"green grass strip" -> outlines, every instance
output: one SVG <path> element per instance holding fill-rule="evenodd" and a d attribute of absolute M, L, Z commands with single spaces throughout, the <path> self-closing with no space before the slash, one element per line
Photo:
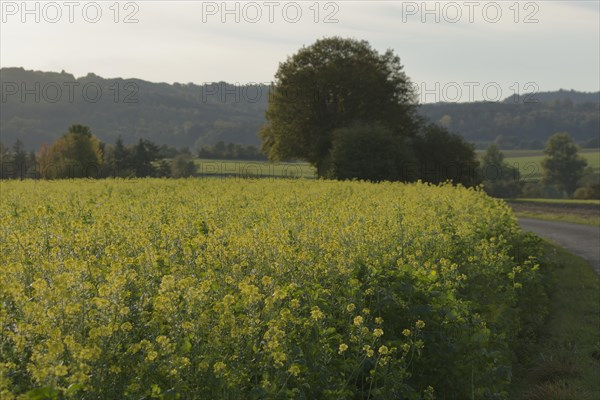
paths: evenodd
<path fill-rule="evenodd" d="M 519 400 L 590 400 L 600 398 L 600 320 L 600 280 L 589 264 L 559 247 L 546 243 L 546 255 L 549 275 L 549 315 L 537 341 L 522 347 L 515 370 L 515 378 L 509 398 Z"/>

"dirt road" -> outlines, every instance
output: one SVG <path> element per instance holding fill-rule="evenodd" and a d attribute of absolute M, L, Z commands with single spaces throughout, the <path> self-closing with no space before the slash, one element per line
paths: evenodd
<path fill-rule="evenodd" d="M 525 218 L 519 218 L 518 220 L 521 227 L 526 230 L 535 233 L 541 237 L 557 243 L 569 251 L 581 257 L 589 262 L 597 273 L 600 274 L 600 227 L 562 222 L 554 221 L 548 221 Z"/>

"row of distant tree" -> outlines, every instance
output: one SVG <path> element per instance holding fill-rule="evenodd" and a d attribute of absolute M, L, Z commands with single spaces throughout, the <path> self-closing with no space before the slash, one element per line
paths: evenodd
<path fill-rule="evenodd" d="M 568 133 L 560 132 L 551 136 L 546 143 L 544 151 L 545 157 L 541 164 L 543 174 L 542 179 L 536 182 L 526 182 L 522 180 L 518 168 L 510 165 L 504 160 L 504 156 L 497 144 L 489 146 L 482 158 L 480 167 L 483 188 L 490 196 L 505 198 L 511 198 L 524 197 L 528 198 L 561 197 L 573 197 L 579 199 L 600 199 L 600 178 L 599 173 L 594 171 L 578 153 L 578 147 Z"/>
<path fill-rule="evenodd" d="M 22 142 L 18 140 L 9 148 L 0 143 L 0 179 L 59 179 L 63 178 L 154 177 L 183 177 L 192 176 L 196 170 L 192 154 L 185 148 L 180 150 L 164 145 L 159 146 L 149 140 L 141 139 L 135 144 L 125 145 L 122 139 L 118 138 L 114 144 L 103 143 L 92 133 L 89 127 L 82 125 L 72 125 L 66 133 L 52 144 L 43 144 L 37 152 L 27 152 Z"/>
<path fill-rule="evenodd" d="M 429 165 L 445 165 L 450 167 L 444 174 L 434 167 L 425 170 L 424 179 L 431 182 L 439 182 L 448 177 L 455 182 L 468 185 L 481 184 L 486 192 L 495 197 L 507 198 L 528 197 L 559 197 L 566 196 L 584 199 L 600 197 L 600 178 L 578 154 L 578 148 L 568 133 L 558 133 L 552 136 L 545 145 L 546 157 L 542 163 L 544 177 L 538 182 L 524 182 L 517 168 L 507 163 L 498 145 L 490 145 L 479 162 L 470 158 L 470 151 L 458 137 L 449 135 L 441 128 L 431 125 L 416 147 L 424 153 L 420 156 L 428 158 Z M 163 145 L 159 146 L 148 140 L 141 139 L 135 144 L 125 145 L 120 137 L 114 144 L 101 143 L 91 132 L 87 126 L 73 125 L 62 137 L 51 145 L 44 145 L 36 152 L 27 152 L 19 140 L 9 149 L 0 142 L 1 179 L 43 178 L 50 179 L 86 177 L 98 178 L 121 177 L 189 177 L 196 173 L 195 158 L 187 148 L 179 149 Z M 382 147 L 373 147 L 373 143 L 385 141 L 388 133 L 382 128 L 375 129 L 363 127 L 337 132 L 344 139 L 334 149 L 332 160 L 338 171 L 340 179 L 352 179 L 359 175 L 362 179 L 381 180 L 406 180 L 416 165 L 408 162 L 400 170 L 389 164 L 388 154 L 379 154 L 379 162 L 373 162 L 375 158 L 369 155 L 374 151 L 379 151 Z M 197 150 L 202 159 L 223 159 L 258 160 L 266 158 L 257 154 L 260 150 L 247 146 L 220 143 L 215 146 L 205 146 Z M 387 151 L 395 157 L 403 151 L 391 140 Z M 465 165 L 452 164 L 452 160 L 465 158 L 471 161 L 469 170 Z M 405 154 L 407 161 L 415 157 Z"/>
<path fill-rule="evenodd" d="M 66 134 L 50 145 L 45 144 L 36 152 L 27 150 L 18 138 L 12 147 L 7 147 L 0 142 L 1 179 L 50 178 L 48 179 L 86 177 L 189 177 L 196 173 L 195 157 L 203 159 L 265 161 L 266 157 L 256 146 L 219 142 L 215 146 L 205 145 L 196 148 L 196 155 L 192 154 L 188 148 L 177 149 L 166 145 L 158 145 L 148 139 L 139 139 L 137 143 L 128 145 L 119 137 L 114 144 L 107 144 L 100 141 L 91 132 L 89 127 L 81 125 L 72 125 Z"/>

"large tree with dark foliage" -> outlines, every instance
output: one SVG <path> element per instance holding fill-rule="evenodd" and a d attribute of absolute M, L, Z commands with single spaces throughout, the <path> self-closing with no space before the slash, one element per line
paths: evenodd
<path fill-rule="evenodd" d="M 477 160 L 473 145 L 465 141 L 460 135 L 449 132 L 446 128 L 433 124 L 423 124 L 413 142 L 418 162 L 412 171 L 406 171 L 405 174 L 432 183 L 440 183 L 448 181 L 467 186 L 472 186 L 480 183 L 480 177 L 478 171 L 479 164 Z M 405 165 L 405 168 L 410 168 L 410 165 Z"/>
<path fill-rule="evenodd" d="M 331 153 L 331 168 L 328 177 L 340 179 L 358 179 L 374 181 L 389 180 L 387 181 L 414 180 L 406 173 L 411 171 L 407 166 L 416 165 L 416 159 L 405 138 L 393 134 L 392 130 L 379 125 L 359 125 L 336 129 L 333 134 L 333 143 Z"/>
<path fill-rule="evenodd" d="M 469 186 L 478 183 L 477 164 L 473 146 L 467 143 L 459 136 L 449 132 L 444 128 L 428 123 L 416 114 L 417 103 L 412 84 L 403 71 L 399 58 L 390 50 L 381 55 L 366 42 L 334 37 L 320 40 L 308 47 L 303 48 L 280 65 L 266 114 L 268 123 L 259 131 L 263 150 L 271 160 L 302 159 L 316 166 L 318 176 L 337 179 L 362 179 L 374 181 L 388 180 L 413 181 L 419 179 L 437 183 L 449 180 Z"/>
<path fill-rule="evenodd" d="M 298 159 L 306 160 L 317 167 L 318 176 L 328 176 L 331 172 L 331 152 L 334 147 L 334 130 L 360 124 L 375 124 L 389 130 L 394 137 L 409 137 L 415 135 L 419 120 L 416 114 L 416 100 L 410 80 L 405 74 L 399 59 L 390 49 L 381 55 L 365 41 L 333 37 L 319 40 L 309 47 L 304 47 L 280 65 L 275 77 L 275 83 L 266 113 L 267 123 L 260 132 L 263 150 L 271 160 Z"/>

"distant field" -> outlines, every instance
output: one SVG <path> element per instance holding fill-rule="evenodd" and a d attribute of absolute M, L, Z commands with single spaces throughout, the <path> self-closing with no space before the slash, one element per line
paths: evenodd
<path fill-rule="evenodd" d="M 545 156 L 542 150 L 509 150 L 503 152 L 506 158 L 505 159 L 509 164 L 518 168 L 524 180 L 536 180 L 540 179 L 543 173 L 541 163 Z M 582 149 L 580 154 L 596 172 L 600 172 L 600 149 Z"/>
<path fill-rule="evenodd" d="M 264 161 L 205 160 L 204 160 L 197 160 L 198 174 L 202 177 L 227 177 L 250 178 L 299 178 L 312 179 L 316 177 L 316 172 L 314 167 L 305 162 L 287 163 L 272 163 Z M 539 180 L 542 175 L 542 168 L 541 163 L 545 156 L 542 150 L 509 150 L 503 151 L 506 160 L 510 165 L 518 167 L 523 180 Z M 580 154 L 596 172 L 600 172 L 600 149 L 583 149 Z"/>
<path fill-rule="evenodd" d="M 544 156 L 543 150 L 502 150 L 502 153 L 508 158 L 532 157 L 540 156 Z M 585 154 L 596 154 L 596 155 L 600 154 L 600 149 L 581 149 L 580 152 L 585 158 Z M 483 154 L 483 151 L 480 152 Z"/>
<path fill-rule="evenodd" d="M 314 167 L 307 163 L 302 162 L 292 163 L 272 163 L 265 161 L 245 161 L 223 160 L 195 160 L 198 167 L 197 173 L 202 177 L 258 178 L 289 179 L 295 179 L 299 178 L 312 179 L 316 177 L 316 172 Z"/>

